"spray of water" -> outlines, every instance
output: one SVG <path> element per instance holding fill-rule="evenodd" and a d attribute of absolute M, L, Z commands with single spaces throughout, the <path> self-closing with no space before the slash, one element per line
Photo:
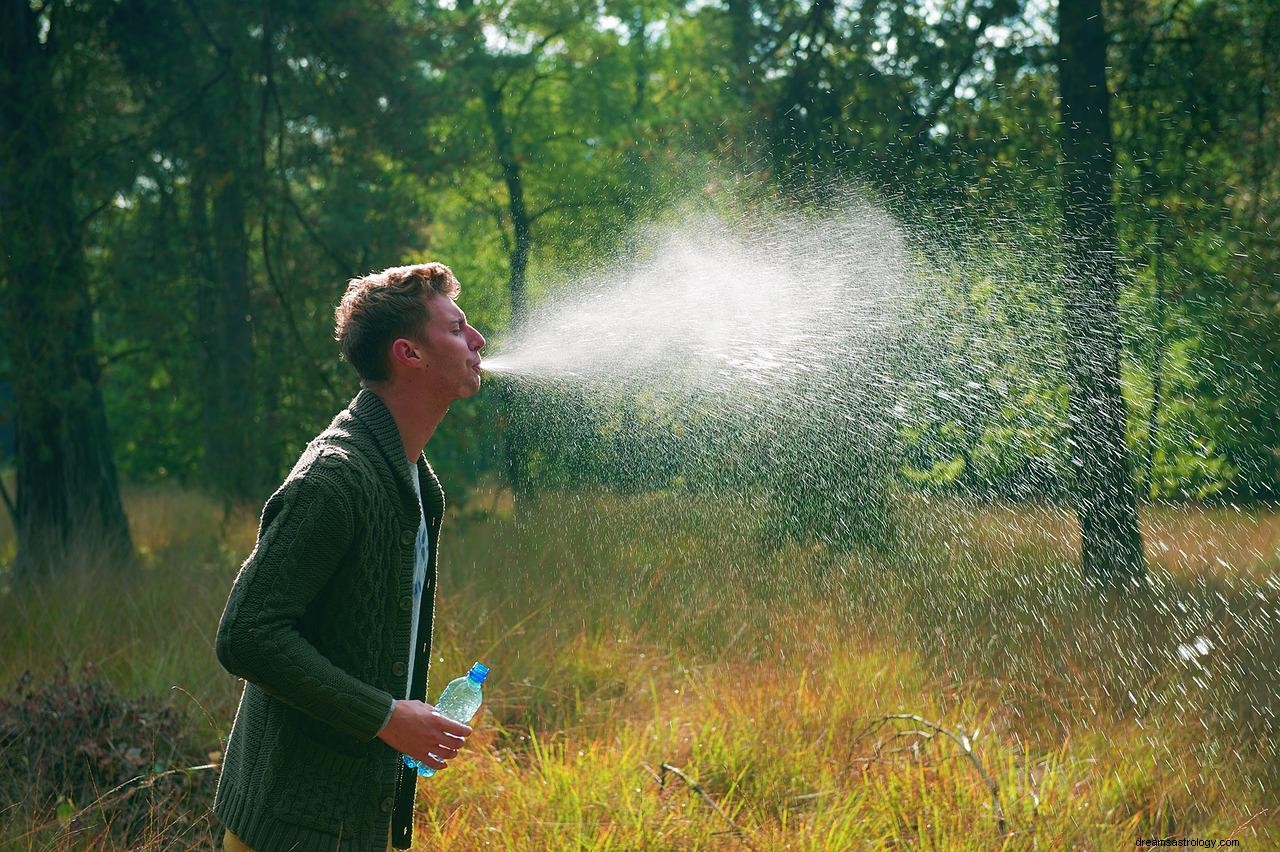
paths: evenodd
<path fill-rule="evenodd" d="M 522 416 L 544 421 L 530 431 L 549 457 L 568 447 L 576 456 L 559 458 L 558 469 L 601 471 L 600 479 L 634 489 L 664 489 L 680 483 L 765 504 L 760 512 L 773 521 L 766 538 L 813 538 L 838 547 L 885 538 L 884 477 L 873 476 L 890 457 L 898 351 L 891 343 L 903 328 L 915 290 L 908 286 L 912 258 L 900 228 L 882 211 L 865 202 L 849 202 L 815 211 L 777 210 L 751 215 L 688 214 L 638 235 L 633 255 L 621 264 L 574 282 L 535 312 L 486 364 L 488 371 L 514 379 L 524 390 Z"/>
<path fill-rule="evenodd" d="M 674 383 L 713 394 L 748 389 L 757 402 L 781 399 L 796 405 L 812 394 L 828 394 L 849 377 L 875 369 L 874 342 L 900 320 L 908 258 L 901 232 L 889 216 L 867 204 L 846 206 L 817 220 L 799 213 L 731 221 L 711 213 L 684 217 L 676 224 L 656 226 L 638 236 L 635 255 L 616 268 L 592 274 L 558 291 L 556 299 L 541 306 L 485 365 L 489 372 L 512 374 L 531 381 L 568 380 L 591 386 L 641 385 L 674 390 Z"/>
<path fill-rule="evenodd" d="M 631 493 L 684 489 L 683 494 L 744 501 L 753 511 L 724 511 L 702 531 L 707 537 L 749 532 L 767 542 L 808 540 L 839 554 L 869 547 L 879 558 L 838 565 L 825 586 L 853 620 L 877 619 L 885 632 L 945 668 L 1010 686 L 1058 677 L 1059 712 L 1081 719 L 1159 713 L 1211 732 L 1199 745 L 1206 766 L 1232 760 L 1265 783 L 1255 757 L 1231 743 L 1266 741 L 1262 762 L 1274 764 L 1278 692 L 1270 662 L 1280 650 L 1273 627 L 1280 610 L 1280 581 L 1274 574 L 1275 542 L 1236 546 L 1230 514 L 1187 520 L 1197 530 L 1189 544 L 1175 512 L 1165 511 L 1147 523 L 1148 551 L 1182 557 L 1152 564 L 1150 585 L 1120 601 L 1099 599 L 1082 590 L 1077 571 L 1079 534 L 1070 505 L 1060 317 L 1052 239 L 1014 223 L 1002 243 L 933 218 L 930 233 L 905 225 L 872 204 L 857 199 L 803 210 L 774 208 L 730 215 L 686 211 L 639 234 L 627 258 L 555 288 L 485 363 L 505 388 L 519 454 L 560 475 L 540 481 L 568 502 L 577 486 L 611 486 Z M 939 499 L 935 483 L 968 482 Z M 990 453 L 992 434 L 1008 453 Z M 1182 759 L 1161 742 L 1164 760 Z"/>

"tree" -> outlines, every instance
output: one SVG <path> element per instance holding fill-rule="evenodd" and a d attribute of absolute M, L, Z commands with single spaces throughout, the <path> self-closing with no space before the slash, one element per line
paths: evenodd
<path fill-rule="evenodd" d="M 85 217 L 80 211 L 77 189 L 75 94 L 69 91 L 79 53 L 92 53 L 85 10 L 47 6 L 40 12 L 27 0 L 7 0 L 0 31 L 0 248 L 3 277 L 4 338 L 12 374 L 16 413 L 17 492 L 14 510 L 20 545 L 15 569 L 24 574 L 50 569 L 75 532 L 90 532 L 99 538 L 104 563 L 127 561 L 133 549 L 121 500 L 101 388 L 90 289 L 82 241 Z"/>
<path fill-rule="evenodd" d="M 1143 578 L 1145 567 L 1127 446 L 1125 442 L 1126 410 L 1121 391 L 1119 367 L 1121 344 L 1117 307 L 1119 288 L 1115 257 L 1117 248 L 1112 175 L 1114 164 L 1106 67 L 1107 36 L 1100 0 L 1062 0 L 1058 11 L 1060 92 L 1061 96 L 1063 164 L 1063 216 L 1066 359 L 1069 389 L 1068 415 L 1077 482 L 1075 497 L 1081 532 L 1083 573 L 1087 580 L 1116 584 Z"/>
<path fill-rule="evenodd" d="M 412 74 L 414 53 L 431 51 L 431 39 L 418 39 L 395 9 L 345 0 L 321 3 L 279 0 L 257 5 L 248 17 L 240 4 L 121 0 L 110 19 L 110 29 L 133 93 L 147 115 L 164 116 L 163 127 L 137 138 L 132 146 L 145 178 L 127 191 L 128 208 L 102 270 L 113 297 L 108 319 L 118 333 L 154 355 L 132 371 L 145 382 L 156 382 L 158 366 L 171 410 L 160 422 L 134 411 L 125 414 L 155 430 L 184 432 L 182 441 L 195 447 L 170 472 L 199 475 L 200 485 L 230 503 L 257 499 L 297 453 L 289 445 L 307 417 L 319 417 L 348 394 L 339 387 L 348 374 L 332 358 L 331 312 L 343 282 L 353 275 L 397 262 L 419 248 L 423 222 L 417 188 L 396 180 L 397 157 L 429 167 L 418 124 L 427 113 L 422 80 Z M 140 262 L 156 272 L 152 288 L 127 280 Z M 158 318 L 152 308 L 160 291 L 166 311 Z"/>

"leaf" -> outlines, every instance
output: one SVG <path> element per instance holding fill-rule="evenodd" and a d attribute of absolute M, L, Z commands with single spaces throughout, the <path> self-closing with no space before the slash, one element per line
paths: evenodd
<path fill-rule="evenodd" d="M 59 798 L 56 808 L 55 813 L 59 823 L 64 829 L 68 827 L 75 814 L 76 810 L 74 802 L 65 796 Z"/>

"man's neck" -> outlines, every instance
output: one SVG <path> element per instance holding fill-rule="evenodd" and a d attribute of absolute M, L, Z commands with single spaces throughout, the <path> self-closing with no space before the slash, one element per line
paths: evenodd
<path fill-rule="evenodd" d="M 392 415 L 402 439 L 407 460 L 415 463 L 448 410 L 448 404 L 425 398 L 417 390 L 385 384 L 369 385 L 369 390 L 379 397 Z"/>

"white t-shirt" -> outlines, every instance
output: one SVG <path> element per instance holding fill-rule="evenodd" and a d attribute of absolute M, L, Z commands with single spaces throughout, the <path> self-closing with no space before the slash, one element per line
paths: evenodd
<path fill-rule="evenodd" d="M 410 478 L 417 496 L 420 515 L 420 523 L 415 546 L 415 564 L 413 586 L 413 600 L 410 639 L 409 671 L 412 672 L 417 650 L 416 641 L 421 601 L 425 584 L 428 556 L 428 530 L 425 517 L 421 507 L 421 487 L 416 463 L 409 462 Z M 412 686 L 411 682 L 407 688 L 405 698 L 409 698 L 408 691 Z"/>

